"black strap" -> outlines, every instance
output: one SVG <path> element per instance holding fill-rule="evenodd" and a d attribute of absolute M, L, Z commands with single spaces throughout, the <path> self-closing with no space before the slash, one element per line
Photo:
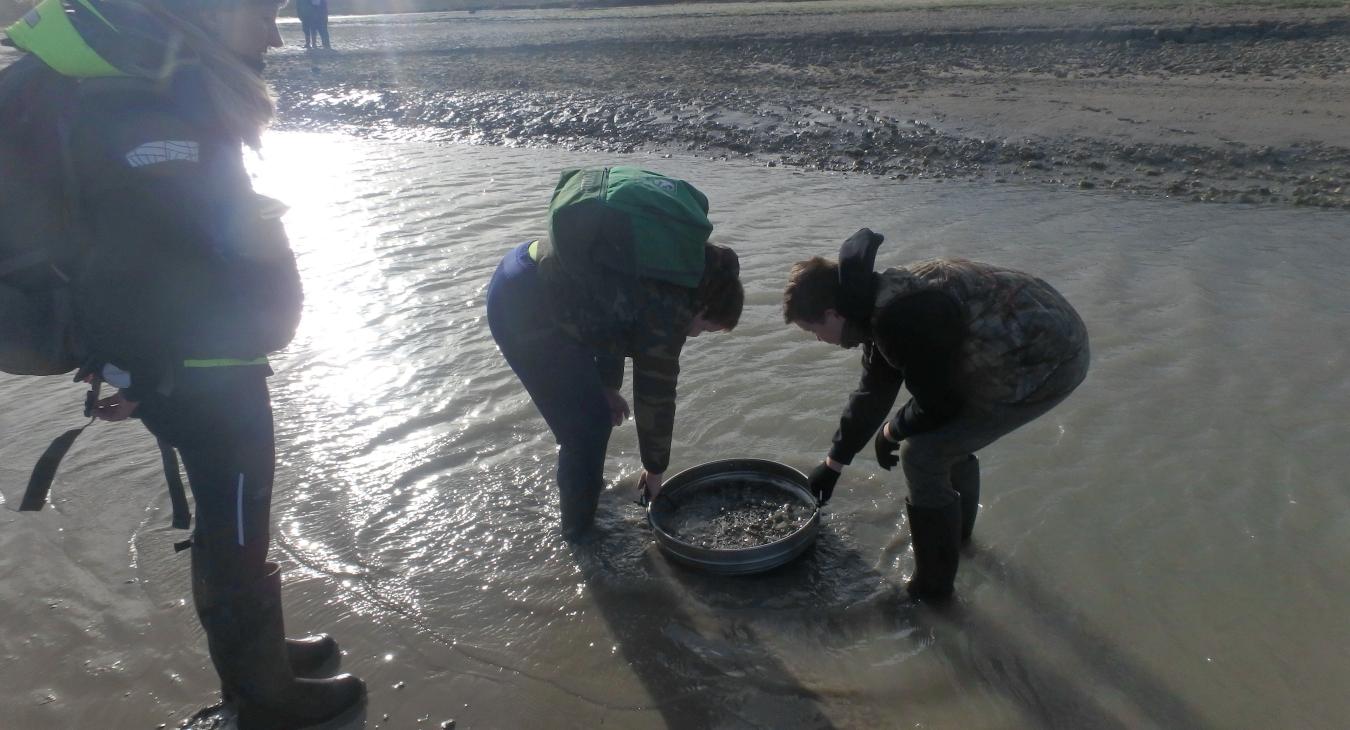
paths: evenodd
<path fill-rule="evenodd" d="M 32 472 L 18 511 L 40 511 L 47 503 L 56 474 L 62 461 L 75 441 L 96 419 L 91 415 L 98 402 L 102 382 L 100 377 L 94 376 L 85 400 L 84 413 L 91 420 L 82 427 L 67 431 L 56 438 L 39 459 Z M 186 491 L 181 477 L 179 459 L 173 447 L 162 439 L 156 438 L 172 506 L 172 526 L 178 529 L 189 529 L 191 522 L 191 513 L 186 496 Z M 175 551 L 179 552 L 191 546 L 191 538 L 173 544 Z M 82 380 L 83 370 L 75 377 Z"/>
<path fill-rule="evenodd" d="M 79 428 L 67 431 L 55 439 L 40 458 L 34 468 L 18 511 L 39 511 L 46 505 L 53 482 L 61 462 L 77 438 L 95 420 L 91 418 L 90 422 Z"/>
<path fill-rule="evenodd" d="M 174 448 L 162 439 L 157 438 L 157 442 L 172 504 L 172 527 L 179 529 L 186 529 L 190 527 L 191 515 L 183 483 L 181 479 L 178 457 Z M 176 546 L 176 550 L 184 549 Z"/>

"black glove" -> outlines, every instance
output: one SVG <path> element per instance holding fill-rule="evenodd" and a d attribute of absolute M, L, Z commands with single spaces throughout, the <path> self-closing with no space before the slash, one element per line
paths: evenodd
<path fill-rule="evenodd" d="M 874 442 L 876 457 L 879 464 L 884 470 L 889 470 L 899 464 L 899 458 L 896 453 L 900 445 L 898 441 L 893 441 L 885 435 L 886 430 L 884 425 L 877 433 Z"/>
<path fill-rule="evenodd" d="M 822 462 L 811 473 L 809 477 L 809 487 L 818 501 L 818 506 L 824 506 L 829 500 L 840 477 L 840 473 L 829 467 L 826 463 Z"/>

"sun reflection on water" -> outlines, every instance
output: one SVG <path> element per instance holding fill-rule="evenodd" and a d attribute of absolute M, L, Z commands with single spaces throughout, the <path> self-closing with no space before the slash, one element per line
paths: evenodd
<path fill-rule="evenodd" d="M 399 362 L 383 356 L 380 333 L 398 325 L 399 315 L 382 307 L 384 283 L 375 260 L 376 241 L 396 227 L 392 221 L 374 214 L 380 196 L 379 183 L 352 174 L 363 166 L 359 150 L 332 135 L 297 133 L 270 137 L 261 157 L 253 167 L 256 189 L 284 200 L 291 207 L 284 219 L 302 272 L 305 288 L 305 311 L 296 339 L 288 351 L 289 357 L 301 359 L 309 373 L 306 378 L 308 397 L 325 400 L 342 411 L 349 407 L 353 383 L 363 390 L 391 385 L 401 377 Z"/>

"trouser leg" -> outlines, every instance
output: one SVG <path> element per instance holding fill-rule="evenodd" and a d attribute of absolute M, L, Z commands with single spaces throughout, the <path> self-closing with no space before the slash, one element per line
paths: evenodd
<path fill-rule="evenodd" d="M 963 464 L 981 449 L 1048 412 L 1070 395 L 1087 373 L 1088 355 L 1086 349 L 1078 356 L 1066 361 L 1030 402 L 1022 404 L 969 404 L 960 416 L 937 429 L 909 436 L 901 446 L 901 462 L 913 504 L 924 507 L 941 507 L 960 497 L 954 481 L 963 484 L 978 480 L 978 463 Z"/>
<path fill-rule="evenodd" d="M 195 526 L 193 537 L 194 563 L 200 566 L 203 581 L 224 588 L 250 585 L 257 582 L 265 573 L 270 537 L 270 508 L 273 480 L 273 445 L 269 439 L 238 443 L 223 443 L 217 446 L 179 449 L 196 505 Z"/>
<path fill-rule="evenodd" d="M 544 339 L 541 347 L 512 352 L 507 358 L 555 437 L 559 447 L 556 477 L 559 489 L 562 529 L 565 536 L 576 537 L 591 526 L 604 483 L 604 466 L 607 446 L 612 427 L 596 363 L 590 351 L 559 333 L 557 337 Z"/>
<path fill-rule="evenodd" d="M 951 469 L 950 478 L 953 489 L 958 493 L 961 513 L 961 535 L 962 543 L 968 543 L 971 538 L 979 507 L 980 491 L 980 480 L 979 463 L 975 454 L 971 454 L 966 458 L 958 461 Z"/>
<path fill-rule="evenodd" d="M 275 564 L 266 560 L 270 537 L 270 511 L 274 466 L 272 414 L 263 371 L 234 369 L 187 375 L 172 398 L 152 402 L 143 417 L 152 433 L 179 449 L 197 507 L 192 560 L 193 598 L 222 687 L 240 711 L 240 730 L 294 727 L 340 714 L 362 698 L 365 686 L 350 674 L 323 680 L 296 679 L 290 661 L 291 647 L 284 638 L 280 596 L 280 576 Z"/>
<path fill-rule="evenodd" d="M 271 406 L 266 384 L 267 368 L 222 368 L 184 374 L 173 396 L 143 403 L 142 416 L 148 430 L 178 451 L 195 501 L 194 560 L 202 579 L 222 588 L 254 584 L 264 573 L 270 538 L 270 510 L 273 484 L 275 449 Z"/>
<path fill-rule="evenodd" d="M 909 490 L 911 538 L 915 547 L 916 575 L 944 575 L 948 565 L 954 579 L 958 541 L 947 540 L 948 523 L 954 518 L 959 541 L 969 541 L 979 504 L 980 478 L 976 452 L 1049 411 L 1065 399 L 1085 379 L 1088 363 L 1088 352 L 1085 347 L 1080 354 L 1066 361 L 1027 403 L 1010 405 L 996 404 L 969 404 L 959 417 L 937 429 L 907 437 L 901 448 L 901 462 Z M 948 588 L 938 581 L 924 584 L 932 588 L 919 592 L 941 593 Z M 920 537 L 926 541 L 926 548 L 921 556 Z"/>
<path fill-rule="evenodd" d="M 549 316 L 551 306 L 524 244 L 506 255 L 488 288 L 487 309 L 490 330 L 503 355 L 541 413 L 560 447 L 556 476 L 559 488 L 562 529 L 565 537 L 577 537 L 592 525 L 604 481 L 603 473 L 605 454 L 612 427 L 594 351 L 559 330 Z"/>

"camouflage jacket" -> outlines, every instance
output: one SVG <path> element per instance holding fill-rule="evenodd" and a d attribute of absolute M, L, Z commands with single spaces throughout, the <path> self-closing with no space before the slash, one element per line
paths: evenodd
<path fill-rule="evenodd" d="M 830 456 L 845 464 L 862 448 L 889 413 L 903 383 L 914 397 L 900 410 L 899 421 L 908 434 L 934 429 L 973 405 L 1033 403 L 1056 394 L 1043 392 L 1042 387 L 1058 367 L 1088 346 L 1088 334 L 1081 318 L 1062 296 L 1042 280 L 1021 272 L 960 259 L 939 259 L 888 270 L 877 275 L 876 306 L 863 338 L 863 376 L 844 413 Z"/>
<path fill-rule="evenodd" d="M 625 358 L 633 359 L 633 409 L 643 467 L 652 473 L 664 473 L 669 464 L 673 430 L 680 354 L 694 315 L 694 290 L 651 279 L 631 279 L 598 267 L 582 276 L 560 269 L 541 246 L 540 273 L 554 303 L 553 319 L 567 335 L 593 348 L 603 385 L 617 389 L 622 385 Z"/>

